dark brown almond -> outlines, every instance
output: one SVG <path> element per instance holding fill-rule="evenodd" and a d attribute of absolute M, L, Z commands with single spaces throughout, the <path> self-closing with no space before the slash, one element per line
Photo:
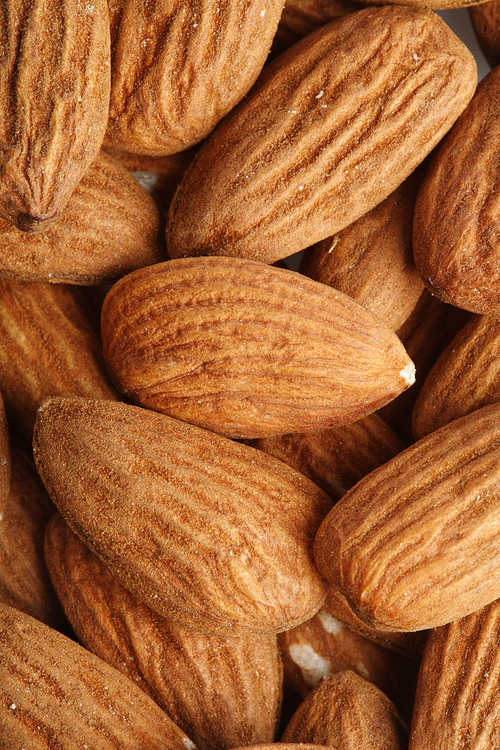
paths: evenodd
<path fill-rule="evenodd" d="M 341 293 L 294 272 L 247 260 L 211 257 L 180 259 L 130 273 L 111 288 L 103 306 L 101 322 L 105 361 L 118 388 L 137 403 L 233 438 L 253 438 L 317 429 L 358 420 L 398 395 L 414 381 L 414 367 L 397 337 L 366 310 Z"/>
<path fill-rule="evenodd" d="M 46 558 L 50 574 L 66 613 L 81 643 L 88 649 L 126 675 L 145 691 L 202 750 L 216 747 L 225 750 L 243 744 L 274 741 L 281 701 L 282 671 L 275 636 L 244 635 L 226 638 L 204 635 L 192 629 L 179 626 L 165 619 L 141 603 L 118 582 L 56 513 L 49 525 L 45 539 Z"/>
<path fill-rule="evenodd" d="M 28 748 L 32 750 L 46 750 L 50 748 L 101 750 L 195 750 L 195 745 L 150 698 L 119 672 L 68 638 L 20 611 L 0 604 L 0 722 L 2 747 L 8 750 L 15 748 Z"/>
<path fill-rule="evenodd" d="M 110 86 L 110 34 L 107 1 L 77 2 L 69 0 L 47 3 L 42 0 L 16 0 L 3 3 L 0 9 L 0 136 L 0 215 L 24 230 L 36 230 L 60 214 L 79 181 L 98 153 L 104 136 L 108 114 Z"/>
<path fill-rule="evenodd" d="M 315 568 L 312 557 L 313 538 L 332 501 L 310 481 L 281 462 L 257 450 L 149 410 L 112 401 L 56 398 L 45 400 L 38 413 L 34 439 L 35 461 L 46 487 L 66 521 L 129 590 L 158 613 L 209 633 L 228 635 L 246 632 L 271 633 L 290 628 L 310 618 L 321 606 L 328 587 Z"/>
<path fill-rule="evenodd" d="M 170 257 L 221 255 L 254 258 L 271 264 L 340 231 L 389 196 L 415 169 L 447 132 L 472 97 L 477 81 L 474 57 L 435 13 L 397 6 L 363 10 L 332 22 L 306 37 L 278 58 L 246 99 L 224 121 L 210 137 L 187 172 L 172 202 L 167 230 L 167 248 Z"/>
<path fill-rule="evenodd" d="M 319 571 L 344 593 L 356 613 L 370 624 L 381 629 L 411 631 L 436 627 L 466 616 L 500 597 L 500 557 L 498 541 L 500 524 L 500 403 L 478 410 L 435 431 L 369 474 L 339 500 L 322 523 L 316 539 L 315 556 Z"/>
<path fill-rule="evenodd" d="M 164 259 L 163 240 L 160 236 L 161 218 L 153 200 L 123 166 L 101 152 L 83 176 L 58 219 L 43 231 L 36 233 L 24 233 L 7 221 L 0 219 L 0 276 L 25 280 L 40 280 L 71 283 L 82 285 L 109 282 L 135 269 Z"/>

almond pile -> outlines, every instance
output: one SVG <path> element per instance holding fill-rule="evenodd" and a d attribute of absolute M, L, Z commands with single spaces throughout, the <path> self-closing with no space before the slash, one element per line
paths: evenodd
<path fill-rule="evenodd" d="M 499 125 L 500 71 L 494 68 L 478 86 L 474 56 L 434 11 L 448 3 L 373 4 L 328 0 L 4 0 L 0 12 L 0 742 L 1 750 L 295 750 L 473 750 L 500 748 L 500 610 L 500 330 Z M 500 60 L 500 13 L 495 0 L 470 12 L 491 66 Z"/>

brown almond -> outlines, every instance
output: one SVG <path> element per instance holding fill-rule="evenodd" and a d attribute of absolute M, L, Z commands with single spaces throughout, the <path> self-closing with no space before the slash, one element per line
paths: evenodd
<path fill-rule="evenodd" d="M 55 398 L 46 400 L 38 412 L 33 449 L 37 467 L 50 494 L 66 521 L 125 587 L 158 613 L 208 633 L 228 635 L 246 632 L 271 633 L 289 628 L 312 617 L 326 597 L 327 586 L 313 565 L 312 546 L 316 530 L 332 503 L 329 497 L 307 479 L 281 462 L 252 448 L 145 409 L 111 401 Z"/>
<path fill-rule="evenodd" d="M 127 275 L 113 286 L 103 304 L 101 323 L 105 361 L 119 390 L 141 405 L 233 438 L 252 438 L 318 429 L 359 419 L 391 400 L 414 381 L 414 367 L 396 336 L 367 311 L 345 295 L 293 272 L 248 260 L 212 257 L 180 259 L 149 267 Z"/>
<path fill-rule="evenodd" d="M 119 672 L 68 638 L 31 617 L 0 603 L 0 719 L 2 747 L 7 748 L 28 748 L 32 750 L 45 750 L 49 747 L 62 747 L 66 750 L 76 750 L 86 745 L 88 750 L 136 750 L 195 750 L 194 744 L 149 697 Z"/>
<path fill-rule="evenodd" d="M 497 0 L 488 0 L 490 1 L 474 5 L 469 8 L 469 15 L 481 49 L 488 62 L 492 68 L 496 67 L 500 62 L 500 2 Z"/>
<path fill-rule="evenodd" d="M 281 701 L 282 673 L 275 636 L 244 635 L 226 638 L 204 635 L 192 629 L 179 626 L 165 619 L 141 603 L 119 583 L 56 513 L 48 526 L 45 541 L 45 552 L 50 575 L 66 613 L 81 643 L 88 649 L 126 675 L 147 693 L 202 750 L 218 747 L 224 750 L 243 744 L 274 741 Z"/>
<path fill-rule="evenodd" d="M 221 255 L 251 258 L 273 263 L 340 231 L 382 201 L 409 176 L 446 133 L 472 97 L 477 82 L 473 56 L 437 15 L 428 11 L 394 6 L 362 10 L 323 26 L 285 52 L 264 75 L 252 92 L 220 125 L 205 144 L 184 177 L 171 206 L 167 231 L 167 249 L 170 257 Z"/>
<path fill-rule="evenodd" d="M 42 231 L 35 233 L 22 232 L 7 221 L 0 219 L 0 276 L 28 280 L 40 280 L 71 283 L 81 285 L 93 285 L 111 281 L 135 269 L 164 259 L 163 243 L 160 239 L 161 218 L 152 199 L 127 170 L 106 154 L 100 153 L 83 176 L 58 219 Z"/>
<path fill-rule="evenodd" d="M 263 67 L 283 8 L 284 0 L 194 0 L 188 3 L 176 0 L 165 3 L 150 3 L 145 0 L 113 0 L 111 4 L 112 69 L 111 100 L 105 144 L 140 154 L 165 155 L 185 150 L 204 139 L 249 90 Z"/>
<path fill-rule="evenodd" d="M 322 523 L 316 538 L 315 559 L 321 573 L 343 592 L 360 618 L 381 629 L 411 631 L 436 627 L 466 616 L 500 597 L 500 557 L 498 547 L 500 468 L 500 404 L 495 404 L 478 410 L 435 431 L 369 474 L 339 500 Z"/>
<path fill-rule="evenodd" d="M 104 136 L 108 114 L 110 85 L 110 36 L 107 0 L 93 0 L 89 2 L 62 0 L 48 4 L 39 0 L 16 0 L 4 3 L 0 12 L 0 133 L 0 215 L 24 230 L 38 229 L 61 212 L 79 181 L 98 153 Z"/>
<path fill-rule="evenodd" d="M 37 410 L 45 397 L 54 395 L 83 396 L 116 400 L 118 396 L 107 376 L 103 358 L 98 325 L 81 290 L 73 286 L 0 279 L 0 385 L 11 424 L 31 440 Z"/>
<path fill-rule="evenodd" d="M 443 301 L 470 311 L 500 318 L 500 272 L 498 231 L 496 221 L 498 199 L 495 187 L 500 177 L 500 158 L 497 146 L 500 135 L 497 102 L 500 92 L 500 69 L 494 69 L 481 81 L 471 102 L 437 150 L 433 157 L 417 199 L 414 217 L 413 242 L 415 262 L 428 289 Z"/>
<path fill-rule="evenodd" d="M 301 704 L 288 724 L 281 738 L 282 742 L 310 743 L 349 750 L 407 750 L 408 730 L 393 704 L 382 691 L 359 675 L 351 671 L 345 671 L 334 675 L 324 677 Z"/>

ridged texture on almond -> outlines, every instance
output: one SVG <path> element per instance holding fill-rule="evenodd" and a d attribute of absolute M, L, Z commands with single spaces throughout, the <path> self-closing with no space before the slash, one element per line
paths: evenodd
<path fill-rule="evenodd" d="M 167 230 L 167 247 L 170 258 L 192 255 L 227 255 L 252 258 L 272 263 L 340 231 L 387 197 L 418 165 L 446 133 L 472 97 L 477 80 L 473 56 L 440 18 L 430 12 L 396 6 L 364 10 L 328 24 L 299 42 L 277 59 L 250 96 L 226 118 L 206 143 L 183 180 L 172 202 Z"/>
<path fill-rule="evenodd" d="M 473 26 L 481 49 L 491 67 L 493 68 L 500 64 L 500 4 L 499 0 L 491 0 L 470 7 L 469 12 L 471 21 Z"/>
<path fill-rule="evenodd" d="M 315 549 L 316 562 L 321 572 L 344 593 L 358 615 L 372 625 L 390 629 L 411 631 L 436 627 L 468 615 L 500 597 L 500 555 L 498 541 L 500 530 L 500 405 L 493 405 L 474 412 L 430 434 L 363 479 L 339 500 L 325 519 L 317 535 Z"/>
<path fill-rule="evenodd" d="M 271 52 L 272 56 L 276 56 L 295 43 L 320 27 L 333 20 L 359 10 L 359 5 L 349 0 L 286 0 L 273 42 Z"/>
<path fill-rule="evenodd" d="M 46 396 L 82 396 L 115 400 L 118 396 L 107 375 L 103 359 L 98 325 L 81 290 L 73 286 L 0 279 L 0 386 L 11 425 L 23 433 L 30 441 L 38 407 Z"/>
<path fill-rule="evenodd" d="M 108 282 L 135 269 L 165 259 L 159 234 L 161 225 L 159 212 L 152 199 L 131 175 L 111 157 L 100 153 L 82 178 L 58 219 L 42 232 L 32 233 L 22 232 L 6 220 L 0 219 L 0 272 L 1 276 L 29 280 L 46 280 L 84 285 Z"/>
<path fill-rule="evenodd" d="M 107 0 L 16 0 L 2 3 L 0 10 L 0 47 L 2 54 L 0 61 L 0 214 L 21 228 L 33 230 L 60 213 L 82 176 L 98 153 L 105 133 L 109 104 L 110 80 L 110 38 Z"/>
<path fill-rule="evenodd" d="M 63 620 L 62 611 L 49 578 L 44 559 L 43 548 L 44 531 L 48 521 L 55 509 L 34 467 L 29 444 L 16 440 L 11 447 L 12 463 L 10 485 L 7 495 L 0 498 L 0 602 L 16 608 L 40 620 L 53 627 L 60 627 Z"/>
<path fill-rule="evenodd" d="M 417 440 L 447 423 L 483 406 L 500 401 L 500 321 L 486 316 L 474 316 L 470 322 L 461 330 L 439 358 L 426 378 L 414 408 L 412 421 L 414 434 Z"/>
<path fill-rule="evenodd" d="M 310 621 L 278 635 L 278 640 L 283 659 L 286 686 L 290 686 L 301 699 L 305 698 L 324 676 L 336 674 L 345 670 L 352 670 L 375 685 L 391 698 L 404 718 L 410 723 L 419 663 L 395 653 L 353 631 L 322 608 Z"/>
<path fill-rule="evenodd" d="M 331 676 L 325 676 L 317 686 L 305 699 L 294 714 L 287 726 L 281 738 L 283 742 L 311 743 L 348 750 L 406 750 L 407 746 L 408 730 L 393 704 L 382 691 L 359 675 L 351 671 L 345 671 Z"/>
<path fill-rule="evenodd" d="M 2 746 L 6 748 L 27 748 L 37 750 L 59 747 L 65 750 L 78 750 L 84 746 L 91 750 L 195 750 L 195 745 L 150 698 L 119 672 L 71 640 L 25 614 L 4 605 L 0 604 L 0 721 Z"/>
<path fill-rule="evenodd" d="M 250 89 L 265 63 L 285 0 L 192 0 L 188 3 L 178 0 L 151 3 L 146 0 L 111 0 L 110 4 L 112 29 L 112 80 L 110 109 L 106 143 L 131 152 L 155 155 L 167 154 L 185 150 L 205 138 Z"/>
<path fill-rule="evenodd" d="M 67 522 L 131 592 L 159 613 L 206 632 L 229 635 L 244 632 L 270 633 L 284 630 L 308 619 L 319 609 L 328 589 L 312 561 L 312 545 L 317 528 L 331 505 L 330 498 L 306 478 L 279 461 L 253 449 L 160 414 L 116 402 L 75 399 L 50 399 L 39 409 L 34 441 L 36 464 L 50 494 Z"/>
<path fill-rule="evenodd" d="M 398 338 L 368 312 L 345 295 L 291 271 L 275 268 L 254 261 L 213 257 L 174 260 L 135 272 L 116 283 L 104 301 L 101 323 L 105 359 L 117 387 L 137 403 L 233 438 L 252 438 L 310 430 L 358 420 L 391 400 L 414 381 L 414 368 Z"/>
<path fill-rule="evenodd" d="M 432 293 L 444 301 L 467 310 L 500 318 L 500 277 L 498 216 L 500 203 L 497 187 L 500 177 L 500 158 L 498 147 L 500 132 L 497 102 L 500 95 L 500 68 L 492 71 L 482 80 L 472 101 L 434 155 L 417 200 L 414 218 L 413 241 L 415 262 L 426 285 Z"/>
<path fill-rule="evenodd" d="M 431 632 L 423 658 L 420 672 L 410 739 L 410 750 L 497 750 L 500 746 L 499 726 L 500 720 L 499 686 L 500 680 L 500 662 L 498 645 L 500 638 L 500 602 L 495 602 L 487 607 L 467 617 Z"/>
<path fill-rule="evenodd" d="M 412 223 L 414 206 L 417 192 L 422 180 L 419 174 L 414 173 L 383 202 L 341 232 L 313 246 L 305 251 L 300 268 L 301 273 L 345 293 L 367 308 L 391 329 L 397 330 L 409 316 L 417 303 L 424 286 L 414 262 L 412 250 Z"/>
<path fill-rule="evenodd" d="M 365 475 L 402 451 L 406 446 L 391 429 L 376 415 L 371 415 L 356 422 L 315 432 L 284 435 L 261 439 L 254 442 L 255 447 L 283 461 L 309 478 L 336 500 Z"/>
<path fill-rule="evenodd" d="M 227 638 L 206 636 L 194 630 L 175 625 L 141 603 L 124 588 L 71 530 L 57 513 L 48 526 L 45 542 L 46 556 L 50 574 L 66 613 L 81 643 L 88 649 L 126 675 L 145 691 L 202 750 L 232 748 L 238 745 L 273 741 L 281 704 L 282 670 L 277 649 L 276 636 L 245 635 Z"/>

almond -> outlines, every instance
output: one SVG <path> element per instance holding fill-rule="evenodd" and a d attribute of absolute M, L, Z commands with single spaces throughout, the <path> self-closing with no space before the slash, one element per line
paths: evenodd
<path fill-rule="evenodd" d="M 28 748 L 32 750 L 45 750 L 49 747 L 63 747 L 67 750 L 75 750 L 86 745 L 89 750 L 137 750 L 194 750 L 195 745 L 167 716 L 155 703 L 129 680 L 110 666 L 68 638 L 29 616 L 0 603 L 0 641 L 2 645 L 0 664 L 0 725 L 2 729 L 2 744 L 4 748 Z"/>
<path fill-rule="evenodd" d="M 469 9 L 470 18 L 476 34 L 480 47 L 488 62 L 492 68 L 496 67 L 500 62 L 500 3 L 496 0 L 490 0 L 486 2 L 471 6 Z"/>
<path fill-rule="evenodd" d="M 84 2 L 77 0 L 60 0 L 48 4 L 39 0 L 15 0 L 4 3 L 0 15 L 0 133 L 0 214 L 21 229 L 30 230 L 39 228 L 61 212 L 79 181 L 98 153 L 104 136 L 109 106 L 110 78 L 110 36 L 107 0 Z"/>
<path fill-rule="evenodd" d="M 38 413 L 34 439 L 35 460 L 45 485 L 66 521 L 125 587 L 158 613 L 209 633 L 227 635 L 245 632 L 270 633 L 289 628 L 310 618 L 320 607 L 328 588 L 313 564 L 312 545 L 317 528 L 331 505 L 329 497 L 301 474 L 259 451 L 154 412 L 111 401 L 55 398 L 46 400 Z"/>
<path fill-rule="evenodd" d="M 396 336 L 363 308 L 343 294 L 296 273 L 248 260 L 210 257 L 181 259 L 139 270 L 124 277 L 112 287 L 104 302 L 101 321 L 105 361 L 119 390 L 139 404 L 233 438 L 251 438 L 312 430 L 357 420 L 391 400 L 414 381 L 414 367 Z"/>
<path fill-rule="evenodd" d="M 473 96 L 477 80 L 473 57 L 439 17 L 428 11 L 394 6 L 363 10 L 327 24 L 300 41 L 276 60 L 247 98 L 216 129 L 186 173 L 171 206 L 167 231 L 167 247 L 170 258 L 198 255 L 226 255 L 251 258 L 272 263 L 339 232 L 383 200 L 407 178 L 446 133 Z"/>
<path fill-rule="evenodd" d="M 321 573 L 342 591 L 361 619 L 381 629 L 411 631 L 436 627 L 466 616 L 500 597 L 499 554 L 497 540 L 499 520 L 500 453 L 499 404 L 478 410 L 435 431 L 369 474 L 339 500 L 322 523 L 317 535 L 315 549 L 316 562 Z"/>
<path fill-rule="evenodd" d="M 275 735 L 281 700 L 282 672 L 275 635 L 267 636 L 246 635 L 226 638 L 204 635 L 192 629 L 179 626 L 165 619 L 141 603 L 121 585 L 64 522 L 57 513 L 48 526 L 45 541 L 46 558 L 50 574 L 66 613 L 81 643 L 88 649 L 126 675 L 145 691 L 202 750 L 217 747 L 223 750 L 242 744 L 273 741 Z"/>

